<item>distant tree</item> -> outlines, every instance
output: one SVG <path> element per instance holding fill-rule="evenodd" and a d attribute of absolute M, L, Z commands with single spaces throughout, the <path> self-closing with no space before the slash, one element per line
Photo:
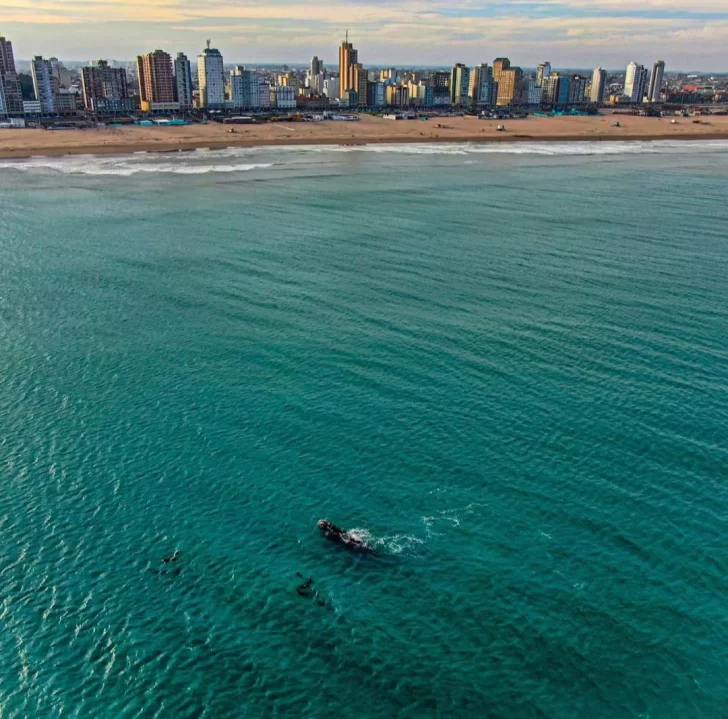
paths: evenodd
<path fill-rule="evenodd" d="M 22 96 L 23 100 L 36 100 L 32 77 L 30 74 L 23 73 L 19 73 L 18 77 L 21 88 Z"/>

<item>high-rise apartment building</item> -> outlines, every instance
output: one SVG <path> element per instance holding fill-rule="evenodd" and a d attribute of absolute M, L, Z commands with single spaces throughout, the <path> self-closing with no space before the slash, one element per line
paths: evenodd
<path fill-rule="evenodd" d="M 248 70 L 241 66 L 236 66 L 231 73 L 231 104 L 237 108 L 256 108 L 260 107 L 260 77 L 255 73 Z"/>
<path fill-rule="evenodd" d="M 472 104 L 479 106 L 489 106 L 493 104 L 493 86 L 494 88 L 492 68 L 485 63 L 481 63 L 472 70 L 470 76 L 469 97 Z"/>
<path fill-rule="evenodd" d="M 586 77 L 576 74 L 569 77 L 569 90 L 566 104 L 572 106 L 584 104 L 586 97 L 586 89 L 587 81 Z"/>
<path fill-rule="evenodd" d="M 358 52 L 348 40 L 348 30 L 346 34 L 346 39 L 341 45 L 339 52 L 339 97 L 342 99 L 348 98 L 348 90 L 356 90 L 353 80 L 352 66 L 358 63 Z"/>
<path fill-rule="evenodd" d="M 8 115 L 6 103 L 4 86 L 4 82 L 2 74 L 0 74 L 0 118 L 4 118 Z"/>
<path fill-rule="evenodd" d="M 324 80 L 323 90 L 323 94 L 327 97 L 331 99 L 340 97 L 339 86 L 339 78 L 333 77 L 329 77 Z"/>
<path fill-rule="evenodd" d="M 222 109 L 225 104 L 225 78 L 223 57 L 219 50 L 210 47 L 209 40 L 207 46 L 198 57 L 198 79 L 200 98 L 200 107 Z"/>
<path fill-rule="evenodd" d="M 665 66 L 665 62 L 661 60 L 654 63 L 649 85 L 648 98 L 650 102 L 660 102 Z"/>
<path fill-rule="evenodd" d="M 99 113 L 105 113 L 128 112 L 136 109 L 134 99 L 130 97 L 126 72 L 124 68 L 113 68 L 109 66 L 107 61 L 99 60 L 97 64 L 82 68 L 82 88 L 84 105 L 88 111 Z"/>
<path fill-rule="evenodd" d="M 521 68 L 517 67 L 511 67 L 501 70 L 498 81 L 498 85 L 497 106 L 506 106 L 515 104 L 520 101 L 520 92 L 523 75 Z"/>
<path fill-rule="evenodd" d="M 536 85 L 542 87 L 544 79 L 549 77 L 551 73 L 551 63 L 547 61 L 540 63 L 537 68 L 536 81 Z"/>
<path fill-rule="evenodd" d="M 23 105 L 22 94 L 15 64 L 12 43 L 0 35 L 0 78 L 2 78 L 3 92 L 5 112 L 9 115 L 18 114 L 24 114 Z"/>
<path fill-rule="evenodd" d="M 599 105 L 603 104 L 606 92 L 606 85 L 607 71 L 598 66 L 594 71 L 591 85 L 590 98 L 591 102 Z"/>
<path fill-rule="evenodd" d="M 40 103 L 41 113 L 54 113 L 56 110 L 55 103 L 56 89 L 54 89 L 54 80 L 51 62 L 39 56 L 35 56 L 31 62 L 31 72 L 36 100 Z"/>
<path fill-rule="evenodd" d="M 190 61 L 184 53 L 178 52 L 174 62 L 175 90 L 175 99 L 181 110 L 191 109 L 193 104 L 193 91 Z"/>
<path fill-rule="evenodd" d="M 72 82 L 71 72 L 55 57 L 49 58 L 54 79 L 57 85 L 57 89 L 70 89 Z"/>
<path fill-rule="evenodd" d="M 368 76 L 365 69 L 361 63 L 356 63 L 351 66 L 351 80 L 352 88 L 357 92 L 358 100 L 358 104 L 361 106 L 365 106 L 367 102 L 368 92 Z"/>
<path fill-rule="evenodd" d="M 627 67 L 625 81 L 624 94 L 632 102 L 641 102 L 644 95 L 645 69 L 643 66 L 632 61 Z"/>
<path fill-rule="evenodd" d="M 405 107 L 409 105 L 409 90 L 407 86 L 388 85 L 386 88 L 386 103 L 388 106 Z"/>
<path fill-rule="evenodd" d="M 313 56 L 311 60 L 310 67 L 310 76 L 313 77 L 323 73 L 323 63 L 317 56 Z"/>
<path fill-rule="evenodd" d="M 557 73 L 551 73 L 548 77 L 544 77 L 542 87 L 542 95 L 541 102 L 546 105 L 555 106 L 558 104 L 562 77 Z"/>
<path fill-rule="evenodd" d="M 462 63 L 458 63 L 453 68 L 451 75 L 450 89 L 451 97 L 451 103 L 456 106 L 468 105 L 468 92 L 470 84 L 470 69 Z"/>
<path fill-rule="evenodd" d="M 179 106 L 175 99 L 175 79 L 173 73 L 171 55 L 161 50 L 156 50 L 150 53 L 137 57 L 137 69 L 140 93 L 141 107 L 143 111 L 178 109 Z"/>

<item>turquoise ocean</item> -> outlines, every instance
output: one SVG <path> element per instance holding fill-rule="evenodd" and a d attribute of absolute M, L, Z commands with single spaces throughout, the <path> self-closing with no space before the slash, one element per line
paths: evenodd
<path fill-rule="evenodd" d="M 0 161 L 0 717 L 473 717 L 489 719 L 725 719 L 728 709 L 728 143 L 602 143 L 274 148 Z M 358 557 L 319 536 L 319 517 L 361 532 L 379 552 Z M 299 573 L 314 580 L 311 597 L 298 596 Z M 161 562 L 176 549 L 178 562 Z"/>

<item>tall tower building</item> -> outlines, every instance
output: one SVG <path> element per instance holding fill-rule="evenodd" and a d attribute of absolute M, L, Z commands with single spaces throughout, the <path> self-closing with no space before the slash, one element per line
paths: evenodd
<path fill-rule="evenodd" d="M 178 53 L 174 61 L 175 99 L 181 110 L 191 109 L 193 104 L 193 92 L 191 70 L 190 63 L 185 53 Z"/>
<path fill-rule="evenodd" d="M 451 75 L 450 87 L 451 99 L 451 103 L 456 106 L 468 105 L 468 93 L 470 85 L 470 71 L 468 67 L 461 63 L 457 63 L 453 68 Z"/>
<path fill-rule="evenodd" d="M 317 56 L 313 56 L 311 60 L 310 67 L 310 73 L 313 78 L 323 72 L 323 63 Z"/>
<path fill-rule="evenodd" d="M 175 81 L 172 69 L 172 62 L 169 54 L 159 49 L 150 53 L 137 57 L 137 68 L 142 106 L 142 110 L 148 111 L 154 109 L 156 105 L 168 105 L 175 102 Z"/>
<path fill-rule="evenodd" d="M 7 109 L 5 95 L 4 83 L 2 74 L 0 74 L 0 118 L 3 118 L 7 116 Z"/>
<path fill-rule="evenodd" d="M 600 67 L 597 67 L 594 71 L 591 85 L 590 98 L 591 102 L 599 105 L 603 104 L 606 91 L 606 79 L 607 75 L 606 71 Z"/>
<path fill-rule="evenodd" d="M 542 62 L 538 65 L 536 77 L 536 85 L 542 87 L 544 79 L 549 77 L 551 73 L 551 63 L 547 61 Z"/>
<path fill-rule="evenodd" d="M 358 89 L 354 86 L 353 79 L 352 66 L 358 63 L 358 52 L 348 40 L 348 30 L 346 34 L 346 39 L 341 45 L 339 52 L 339 97 L 342 99 L 346 98 L 349 90 L 354 89 Z"/>
<path fill-rule="evenodd" d="M 39 56 L 35 56 L 31 63 L 31 71 L 36 99 L 40 104 L 42 113 L 52 113 L 56 112 L 55 101 L 56 92 L 54 88 L 54 80 L 51 62 Z"/>
<path fill-rule="evenodd" d="M 624 93 L 632 102 L 641 102 L 644 94 L 645 68 L 635 62 L 631 62 L 627 67 L 625 80 Z"/>
<path fill-rule="evenodd" d="M 367 72 L 361 63 L 356 63 L 351 66 L 351 80 L 352 88 L 358 93 L 358 104 L 361 106 L 366 105 L 368 94 L 368 77 Z"/>
<path fill-rule="evenodd" d="M 198 80 L 200 95 L 200 106 L 204 108 L 223 108 L 225 103 L 225 82 L 223 57 L 219 50 L 210 47 L 210 43 L 208 39 L 206 48 L 198 58 Z"/>
<path fill-rule="evenodd" d="M 665 62 L 660 60 L 654 63 L 649 86 L 648 97 L 650 102 L 659 102 L 660 100 L 664 74 Z"/>
<path fill-rule="evenodd" d="M 107 61 L 99 60 L 97 64 L 82 68 L 82 88 L 85 108 L 91 112 L 103 113 L 126 112 L 135 110 L 135 103 L 129 94 L 128 83 L 125 68 L 110 68 Z"/>
<path fill-rule="evenodd" d="M 23 114 L 23 109 L 22 94 L 15 64 L 12 43 L 0 35 L 0 78 L 2 79 L 3 93 L 3 103 L 7 114 Z"/>
<path fill-rule="evenodd" d="M 485 63 L 481 63 L 471 71 L 470 75 L 469 92 L 469 97 L 472 104 L 480 106 L 487 106 L 492 104 L 493 77 L 491 68 Z"/>
<path fill-rule="evenodd" d="M 498 82 L 497 99 L 497 106 L 506 106 L 514 104 L 518 102 L 520 98 L 520 91 L 523 78 L 523 73 L 520 67 L 511 67 L 507 58 L 497 59 L 494 63 L 493 73 L 494 81 Z"/>

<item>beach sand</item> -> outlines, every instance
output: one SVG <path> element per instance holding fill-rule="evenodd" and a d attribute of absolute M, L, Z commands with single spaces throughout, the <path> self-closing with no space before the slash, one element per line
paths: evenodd
<path fill-rule="evenodd" d="M 691 118 L 678 118 L 674 125 L 669 118 L 654 118 L 610 114 L 595 116 L 533 117 L 517 120 L 481 120 L 474 117 L 433 118 L 426 120 L 396 121 L 365 115 L 357 122 L 284 122 L 234 126 L 235 134 L 230 133 L 230 126 L 217 123 L 174 127 L 147 127 L 133 126 L 54 131 L 32 129 L 0 130 L 0 158 L 13 158 L 75 154 L 120 154 L 138 151 L 162 151 L 239 146 L 370 143 L 516 141 L 569 141 L 699 139 L 728 139 L 728 116 L 704 116 L 697 123 Z M 500 123 L 505 124 L 505 132 L 496 130 Z M 622 127 L 613 126 L 618 120 Z"/>

